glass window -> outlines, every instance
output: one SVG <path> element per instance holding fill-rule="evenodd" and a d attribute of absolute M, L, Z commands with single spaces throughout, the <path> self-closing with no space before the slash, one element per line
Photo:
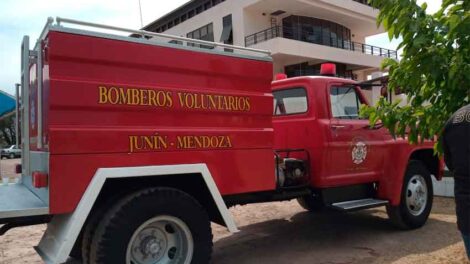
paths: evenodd
<path fill-rule="evenodd" d="M 330 25 L 331 39 L 331 45 L 334 47 L 338 46 L 337 45 L 337 32 L 336 25 L 335 23 L 331 23 Z"/>
<path fill-rule="evenodd" d="M 314 37 L 313 43 L 320 44 L 321 44 L 322 40 L 322 32 L 321 23 L 318 19 L 314 19 L 313 31 Z"/>
<path fill-rule="evenodd" d="M 201 36 L 206 36 L 208 34 L 207 29 L 207 27 L 202 27 L 200 31 L 201 32 Z"/>
<path fill-rule="evenodd" d="M 274 98 L 274 115 L 276 116 L 293 114 L 304 113 L 308 111 L 307 95 L 305 89 L 297 87 L 298 88 L 292 88 L 273 92 Z"/>
<path fill-rule="evenodd" d="M 329 22 L 325 21 L 322 21 L 322 37 L 323 45 L 331 46 L 331 34 L 329 26 Z"/>
<path fill-rule="evenodd" d="M 350 30 L 339 24 L 329 21 L 315 18 L 300 16 L 290 16 L 283 19 L 283 37 L 307 42 L 314 43 L 336 47 L 341 47 L 345 46 L 344 42 L 350 42 Z"/>
<path fill-rule="evenodd" d="M 357 93 L 356 89 L 352 86 L 345 86 L 341 87 L 332 87 L 330 91 L 330 97 L 331 109 L 332 117 L 340 119 L 359 119 L 359 109 L 362 102 L 360 97 Z"/>
<path fill-rule="evenodd" d="M 340 48 L 344 48 L 343 35 L 343 33 L 344 27 L 338 26 L 337 29 L 338 33 L 337 31 L 338 41 L 338 47 Z"/>
<path fill-rule="evenodd" d="M 188 39 L 189 38 L 208 41 L 214 42 L 213 25 L 212 23 L 207 25 L 193 31 L 187 34 Z M 189 46 L 204 48 L 210 49 L 214 48 L 213 46 L 205 45 L 199 45 L 192 43 L 188 43 L 188 47 Z"/>

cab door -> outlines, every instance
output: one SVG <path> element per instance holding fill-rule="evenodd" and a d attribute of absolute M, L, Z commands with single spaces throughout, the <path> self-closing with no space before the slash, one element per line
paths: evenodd
<path fill-rule="evenodd" d="M 383 140 L 383 129 L 370 128 L 368 120 L 359 118 L 359 109 L 362 104 L 368 104 L 357 86 L 341 84 L 330 84 L 327 93 L 330 109 L 329 143 L 328 152 L 328 174 L 326 178 L 328 186 L 335 186 L 357 184 L 376 181 L 382 173 L 385 146 Z"/>

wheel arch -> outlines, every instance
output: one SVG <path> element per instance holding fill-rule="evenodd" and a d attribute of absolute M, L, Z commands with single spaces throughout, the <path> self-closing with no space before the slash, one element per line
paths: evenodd
<path fill-rule="evenodd" d="M 90 217 L 94 210 L 98 210 L 109 200 L 116 200 L 129 194 L 144 189 L 158 187 L 167 187 L 183 191 L 191 196 L 199 202 L 206 210 L 211 221 L 227 227 L 223 217 L 215 202 L 207 185 L 205 184 L 204 179 L 201 173 L 184 173 L 186 174 L 160 175 L 147 177 L 143 176 L 137 177 L 119 178 L 107 179 L 88 217 Z"/>
<path fill-rule="evenodd" d="M 381 198 L 389 200 L 391 205 L 397 206 L 400 203 L 404 177 L 410 161 L 418 161 L 423 163 L 425 167 L 429 170 L 430 174 L 434 175 L 439 179 L 442 173 L 442 163 L 438 156 L 434 154 L 434 150 L 430 147 L 426 146 L 410 146 L 409 148 L 405 148 L 401 145 L 397 145 L 396 152 L 394 153 L 394 157 L 404 157 L 401 159 L 395 160 L 384 175 L 385 176 L 382 181 L 382 187 L 379 186 L 381 194 Z"/>
<path fill-rule="evenodd" d="M 419 149 L 415 150 L 411 153 L 409 158 L 408 161 L 414 160 L 419 161 L 423 163 L 430 173 L 436 177 L 438 177 L 440 173 L 440 161 L 439 156 L 435 154 L 433 149 L 426 148 L 424 149 Z"/>
<path fill-rule="evenodd" d="M 206 205 L 211 220 L 225 225 L 230 232 L 239 232 L 232 217 L 228 210 L 206 164 L 183 164 L 179 165 L 171 165 L 136 167 L 110 168 L 101 168 L 97 170 L 74 212 L 69 214 L 54 216 L 36 249 L 39 255 L 48 263 L 62 263 L 66 261 L 85 223 L 93 208 L 112 196 L 113 188 L 119 188 L 118 197 L 139 189 L 143 187 L 154 187 L 158 184 L 164 184 L 168 187 L 177 188 L 183 191 L 187 191 L 204 206 Z M 197 185 L 182 184 L 184 180 Z"/>

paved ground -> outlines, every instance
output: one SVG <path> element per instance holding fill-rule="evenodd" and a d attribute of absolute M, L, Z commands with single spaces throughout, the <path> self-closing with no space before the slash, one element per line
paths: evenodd
<path fill-rule="evenodd" d="M 317 263 L 324 264 L 352 264 L 375 263 L 412 264 L 470 263 L 465 260 L 463 244 L 456 229 L 453 199 L 436 198 L 432 213 L 426 226 L 421 229 L 412 231 L 398 231 L 389 225 L 383 209 L 373 209 L 357 213 L 345 214 L 333 212 L 318 214 L 310 214 L 303 210 L 295 201 L 241 206 L 230 209 L 242 232 L 231 235 L 223 228 L 214 224 L 214 245 L 213 264 L 250 263 L 269 264 L 284 263 L 307 264 Z M 12 230 L 0 239 L 0 264 L 42 263 L 32 248 L 39 240 L 45 227 L 43 225 Z M 12 168 L 13 160 L 2 160 L 2 169 Z M 68 264 L 77 264 L 76 260 Z"/>

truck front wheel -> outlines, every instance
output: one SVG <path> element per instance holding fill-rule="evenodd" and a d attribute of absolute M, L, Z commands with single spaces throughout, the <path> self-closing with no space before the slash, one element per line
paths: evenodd
<path fill-rule="evenodd" d="M 426 222 L 432 209 L 433 197 L 433 189 L 431 176 L 429 172 L 422 162 L 414 160 L 409 162 L 406 172 L 402 188 L 401 199 L 399 206 L 387 206 L 387 213 L 392 223 L 396 226 L 402 229 L 414 229 L 422 227 Z"/>
<path fill-rule="evenodd" d="M 108 263 L 119 264 L 156 263 L 175 263 L 179 264 L 194 263 L 209 263 L 212 251 L 212 235 L 209 218 L 204 208 L 191 196 L 179 190 L 170 188 L 150 188 L 131 194 L 117 202 L 104 216 L 100 221 L 94 233 L 90 248 L 90 257 L 89 262 L 95 264 Z"/>

